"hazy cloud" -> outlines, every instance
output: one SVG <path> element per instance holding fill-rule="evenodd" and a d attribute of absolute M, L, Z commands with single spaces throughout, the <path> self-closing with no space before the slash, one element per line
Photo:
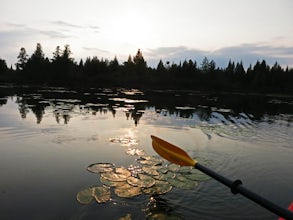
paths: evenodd
<path fill-rule="evenodd" d="M 287 66 L 285 65 L 293 66 L 293 47 L 277 47 L 265 45 L 253 44 L 243 44 L 238 46 L 226 47 L 213 51 L 208 51 L 193 49 L 186 47 L 182 46 L 174 47 L 162 47 L 154 49 L 149 49 L 145 54 L 147 58 L 148 64 L 152 66 L 156 66 L 161 58 L 164 62 L 168 61 L 178 63 L 181 61 L 192 59 L 191 60 L 196 61 L 199 66 L 205 56 L 206 57 L 211 60 L 212 59 L 216 62 L 217 66 L 222 67 L 226 67 L 230 59 L 233 61 L 238 62 L 242 61 L 245 67 L 247 67 L 251 64 L 254 65 L 257 60 L 265 60 L 269 65 L 273 65 L 277 61 L 280 65 Z"/>
<path fill-rule="evenodd" d="M 110 51 L 97 48 L 85 47 L 83 47 L 83 49 L 90 52 L 95 54 L 97 56 L 103 54 L 103 55 L 107 55 L 111 54 Z"/>
<path fill-rule="evenodd" d="M 95 33 L 100 33 L 100 27 L 98 26 L 89 26 L 89 30 L 90 29 Z"/>
<path fill-rule="evenodd" d="M 7 22 L 9 23 L 6 23 L 7 26 L 13 28 L 23 28 L 28 27 L 24 24 L 20 24 L 12 23 Z"/>
<path fill-rule="evenodd" d="M 52 24 L 59 25 L 64 27 L 79 28 L 83 28 L 83 26 L 78 25 L 66 22 L 59 20 L 57 21 L 53 21 Z"/>
<path fill-rule="evenodd" d="M 61 31 L 45 30 L 40 30 L 39 32 L 42 34 L 47 36 L 51 38 L 67 38 L 71 36 L 66 35 Z"/>
<path fill-rule="evenodd" d="M 99 33 L 100 29 L 100 27 L 95 25 L 90 25 L 86 26 L 78 25 L 63 21 L 59 20 L 57 21 L 50 22 L 52 23 L 52 24 L 67 28 L 76 28 L 85 29 L 89 29 L 96 33 Z"/>

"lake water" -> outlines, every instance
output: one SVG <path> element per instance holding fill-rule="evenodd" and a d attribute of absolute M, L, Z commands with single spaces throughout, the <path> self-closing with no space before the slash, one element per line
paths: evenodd
<path fill-rule="evenodd" d="M 101 186 L 100 175 L 86 171 L 89 165 L 95 163 L 111 163 L 118 167 L 141 169 L 138 155 L 130 155 L 134 152 L 144 152 L 146 156 L 158 156 L 152 148 L 150 135 L 155 135 L 181 147 L 193 157 L 205 161 L 210 168 L 231 179 L 241 179 L 245 187 L 286 208 L 293 200 L 293 96 L 267 96 L 240 94 L 214 94 L 186 91 L 145 91 L 121 89 L 72 89 L 45 87 L 18 87 L 1 85 L 0 92 L 0 219 L 120 219 L 179 219 L 278 219 L 275 215 L 240 195 L 232 195 L 228 188 L 214 180 L 199 181 L 199 185 L 191 189 L 176 187 L 166 194 L 154 197 L 144 194 L 129 198 L 122 198 L 116 195 L 111 187 L 111 201 L 99 204 L 93 201 L 88 205 L 81 205 L 76 198 L 78 191 L 94 186 Z M 163 166 L 169 165 L 164 161 Z"/>

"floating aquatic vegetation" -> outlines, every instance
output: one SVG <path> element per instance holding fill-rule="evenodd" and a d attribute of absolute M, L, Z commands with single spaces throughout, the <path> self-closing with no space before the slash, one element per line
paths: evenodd
<path fill-rule="evenodd" d="M 176 172 L 184 174 L 186 174 L 190 173 L 193 168 L 188 166 L 180 166 L 178 170 Z"/>
<path fill-rule="evenodd" d="M 152 166 L 148 167 L 149 166 L 146 166 L 142 167 L 142 170 L 146 173 L 150 175 L 157 176 L 161 174 L 157 171 L 157 167 L 156 166 Z"/>
<path fill-rule="evenodd" d="M 150 176 L 142 174 L 138 174 L 138 178 L 132 176 L 128 178 L 127 177 L 127 181 L 130 185 L 143 188 L 147 188 L 152 187 L 155 183 L 156 182 L 155 179 Z"/>
<path fill-rule="evenodd" d="M 158 167 L 158 169 L 157 169 L 160 173 L 165 174 L 169 171 L 166 167 L 164 167 L 160 166 L 162 167 Z"/>
<path fill-rule="evenodd" d="M 127 177 L 131 176 L 131 172 L 127 169 L 123 167 L 117 167 L 115 170 L 115 172 L 121 175 L 124 175 L 127 179 Z"/>
<path fill-rule="evenodd" d="M 178 188 L 187 189 L 193 189 L 197 187 L 198 183 L 196 181 L 188 179 L 185 177 L 181 175 L 175 175 L 177 176 L 173 179 L 168 179 L 168 182 L 173 186 Z"/>
<path fill-rule="evenodd" d="M 86 204 L 84 205 L 90 204 L 93 200 L 94 199 L 93 196 L 93 188 L 86 188 L 88 189 L 84 189 L 79 192 L 78 191 L 77 197 L 77 201 L 82 204 Z"/>
<path fill-rule="evenodd" d="M 155 157 L 151 156 L 142 156 L 136 161 L 143 165 L 148 165 L 153 166 L 160 165 L 164 162 L 163 161 Z"/>
<path fill-rule="evenodd" d="M 164 194 L 172 190 L 172 188 L 171 184 L 165 181 L 157 180 L 156 180 L 154 185 L 152 187 L 148 188 L 144 188 L 143 191 L 145 194 L 158 195 Z"/>
<path fill-rule="evenodd" d="M 96 187 L 92 187 L 85 189 L 81 190 L 77 195 L 77 199 L 81 204 L 85 204 L 85 205 L 89 204 L 95 199 L 97 203 L 102 203 L 106 202 L 110 200 L 110 189 L 104 186 L 98 186 Z"/>
<path fill-rule="evenodd" d="M 116 196 L 123 198 L 128 198 L 140 195 L 140 194 L 157 195 L 161 195 L 171 191 L 173 187 L 184 189 L 194 189 L 198 186 L 198 181 L 204 181 L 211 178 L 199 171 L 190 167 L 184 167 L 174 164 L 165 165 L 163 160 L 162 160 L 157 157 L 145 155 L 145 151 L 137 148 L 127 148 L 126 154 L 140 157 L 136 160 L 139 165 L 131 165 L 127 168 L 123 167 L 116 167 L 111 163 L 95 163 L 88 166 L 87 170 L 91 172 L 100 174 L 99 181 L 104 185 L 81 190 L 77 195 L 77 201 L 83 204 L 88 204 L 95 200 L 99 203 L 108 202 L 111 198 L 111 188 L 113 189 Z M 130 139 L 124 139 L 118 138 L 110 140 L 110 141 L 119 143 L 128 142 L 128 144 Z M 198 158 L 201 164 L 207 164 L 210 162 L 204 158 Z"/>
<path fill-rule="evenodd" d="M 144 171 L 143 171 L 141 166 L 131 165 L 128 167 L 128 169 L 131 173 L 132 176 L 136 176 L 140 173 L 144 173 Z"/>
<path fill-rule="evenodd" d="M 157 180 L 161 180 L 168 181 L 170 179 L 174 179 L 176 176 L 176 174 L 172 172 L 168 172 L 164 174 L 162 173 L 158 175 L 152 177 Z"/>
<path fill-rule="evenodd" d="M 108 180 L 101 176 L 100 178 L 100 182 L 107 186 L 112 187 L 119 187 L 125 184 L 126 180 L 124 181 L 112 181 Z"/>
<path fill-rule="evenodd" d="M 94 163 L 96 164 L 92 164 L 87 167 L 87 170 L 94 173 L 102 173 L 109 172 L 114 170 L 114 165 L 110 163 Z"/>
<path fill-rule="evenodd" d="M 133 197 L 141 194 L 142 192 L 140 187 L 133 186 L 127 183 L 125 183 L 125 184 L 119 187 L 116 187 L 114 191 L 117 196 L 125 198 Z"/>
<path fill-rule="evenodd" d="M 168 170 L 173 172 L 177 172 L 180 168 L 180 166 L 176 164 L 169 164 L 167 167 Z"/>
<path fill-rule="evenodd" d="M 95 199 L 97 203 L 102 203 L 106 202 L 110 200 L 110 192 L 109 188 L 102 186 L 97 186 L 99 187 L 94 187 L 93 190 L 93 196 Z"/>
<path fill-rule="evenodd" d="M 102 173 L 101 176 L 102 177 L 107 180 L 116 182 L 125 181 L 130 175 L 131 177 L 131 172 L 127 170 L 128 169 L 121 167 L 117 167 L 119 168 L 115 168 L 115 171 L 108 172 L 106 173 Z"/>

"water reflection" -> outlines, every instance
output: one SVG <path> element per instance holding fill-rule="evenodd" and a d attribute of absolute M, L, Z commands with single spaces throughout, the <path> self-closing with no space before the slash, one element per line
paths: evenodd
<path fill-rule="evenodd" d="M 111 113 L 114 119 L 117 111 L 123 111 L 127 120 L 133 120 L 134 124 L 138 125 L 146 110 L 154 108 L 156 113 L 162 116 L 171 116 L 189 119 L 193 119 L 194 125 L 200 122 L 206 122 L 210 124 L 241 125 L 245 126 L 253 124 L 253 121 L 259 121 L 266 120 L 269 122 L 284 118 L 288 121 L 288 126 L 292 123 L 293 102 L 293 98 L 284 96 L 275 97 L 259 95 L 231 94 L 224 94 L 218 95 L 205 93 L 169 91 L 146 91 L 118 89 L 105 89 L 71 90 L 63 88 L 51 88 L 0 86 L 0 106 L 7 104 L 8 98 L 15 96 L 21 118 L 25 118 L 30 111 L 36 116 L 36 123 L 40 124 L 45 113 L 52 112 L 57 123 L 69 124 L 71 118 L 80 115 L 89 115 L 106 114 Z"/>
<path fill-rule="evenodd" d="M 138 155 L 144 152 L 152 154 L 149 135 L 156 133 L 185 146 L 191 156 L 209 155 L 218 171 L 229 176 L 244 179 L 260 192 L 267 192 L 273 199 L 285 207 L 290 200 L 288 196 L 292 190 L 292 129 L 292 97 L 233 94 L 214 94 L 191 92 L 161 91 L 145 91 L 118 89 L 96 89 L 76 90 L 61 88 L 52 88 L 0 86 L 0 124 L 2 181 L 2 201 L 1 219 L 19 219 L 19 216 L 34 216 L 29 219 L 39 219 L 46 214 L 48 219 L 69 219 L 68 215 L 76 209 L 75 195 L 81 188 L 90 186 L 97 181 L 96 176 L 88 176 L 83 167 L 96 161 L 111 162 L 126 166 L 133 163 L 129 155 Z M 205 219 L 232 219 L 236 216 L 258 219 L 275 219 L 275 216 L 270 217 L 266 212 L 258 209 L 238 197 L 230 197 L 230 193 L 222 190 L 213 180 L 201 185 L 198 191 L 176 191 L 158 198 L 140 197 L 129 200 L 123 200 L 123 204 L 110 203 L 100 206 L 93 204 L 87 207 L 81 207 L 81 212 L 75 219 L 117 219 L 130 213 L 133 219 L 140 219 L 162 217 L 193 219 L 204 216 L 210 216 Z M 25 203 L 28 197 L 32 203 Z M 20 202 L 15 203 L 16 196 Z M 34 210 L 41 210 L 37 214 Z M 15 218 L 9 218 L 12 214 Z"/>
<path fill-rule="evenodd" d="M 148 204 L 146 210 L 145 208 L 146 218 L 147 220 L 158 219 L 167 219 L 182 220 L 184 219 L 180 214 L 176 213 L 176 207 L 173 205 L 172 207 L 172 203 L 166 199 L 163 198 L 157 195 L 155 196 L 151 196 Z"/>

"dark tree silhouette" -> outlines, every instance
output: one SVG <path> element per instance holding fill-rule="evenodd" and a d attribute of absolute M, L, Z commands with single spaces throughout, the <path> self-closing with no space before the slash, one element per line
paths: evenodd
<path fill-rule="evenodd" d="M 28 56 L 26 52 L 26 50 L 23 46 L 20 50 L 18 57 L 17 55 L 18 63 L 17 61 L 16 66 L 17 70 L 24 70 L 25 67 L 28 60 Z"/>
<path fill-rule="evenodd" d="M 205 73 L 206 73 L 210 72 L 211 68 L 209 59 L 206 57 L 204 57 L 201 64 L 201 71 Z"/>
<path fill-rule="evenodd" d="M 36 48 L 34 52 L 28 60 L 26 64 L 25 70 L 26 75 L 31 78 L 35 81 L 39 81 L 40 79 L 39 74 L 42 74 L 43 79 L 47 79 L 48 77 L 47 78 L 49 63 L 49 59 L 45 57 L 42 47 L 40 43 L 37 43 Z"/>
<path fill-rule="evenodd" d="M 166 71 L 166 69 L 162 61 L 163 60 L 160 60 L 157 66 L 156 70 L 160 73 L 162 73 Z"/>
<path fill-rule="evenodd" d="M 57 46 L 55 52 L 53 52 L 53 57 L 52 61 L 58 61 L 60 59 L 62 51 L 61 53 L 61 51 L 60 46 Z"/>
<path fill-rule="evenodd" d="M 0 60 L 0 74 L 3 74 L 7 72 L 8 70 L 8 68 L 5 60 L 1 59 Z"/>
<path fill-rule="evenodd" d="M 256 62 L 254 66 L 250 65 L 246 71 L 242 62 L 236 62 L 229 60 L 227 67 L 222 69 L 216 66 L 215 62 L 205 57 L 198 67 L 197 62 L 190 59 L 179 63 L 170 63 L 168 60 L 165 65 L 161 59 L 155 68 L 148 67 L 140 48 L 134 56 L 129 55 L 128 60 L 119 65 L 116 55 L 113 60 L 100 59 L 96 56 L 87 58 L 76 63 L 73 58 L 71 50 L 69 45 L 65 45 L 62 50 L 58 45 L 51 60 L 46 57 L 39 42 L 34 52 L 29 59 L 24 47 L 21 48 L 16 65 L 16 71 L 7 68 L 5 60 L 0 59 L 0 82 L 41 83 L 57 85 L 112 87 L 118 86 L 125 87 L 155 88 L 207 90 L 218 91 L 265 92 L 293 93 L 293 69 L 283 68 L 276 62 L 271 68 L 265 60 Z M 2 74 L 6 72 L 10 74 Z"/>
<path fill-rule="evenodd" d="M 110 61 L 109 66 L 109 71 L 112 72 L 117 72 L 119 69 L 119 63 L 117 58 L 116 55 L 112 61 Z"/>
<path fill-rule="evenodd" d="M 241 62 L 236 64 L 235 72 L 235 76 L 236 80 L 243 81 L 246 73 L 245 74 L 245 70 L 243 66 L 242 61 Z"/>
<path fill-rule="evenodd" d="M 135 65 L 136 72 L 139 74 L 145 73 L 147 66 L 147 65 L 144 59 L 141 51 L 139 50 L 141 49 L 138 49 L 137 54 L 134 56 L 133 61 Z"/>

